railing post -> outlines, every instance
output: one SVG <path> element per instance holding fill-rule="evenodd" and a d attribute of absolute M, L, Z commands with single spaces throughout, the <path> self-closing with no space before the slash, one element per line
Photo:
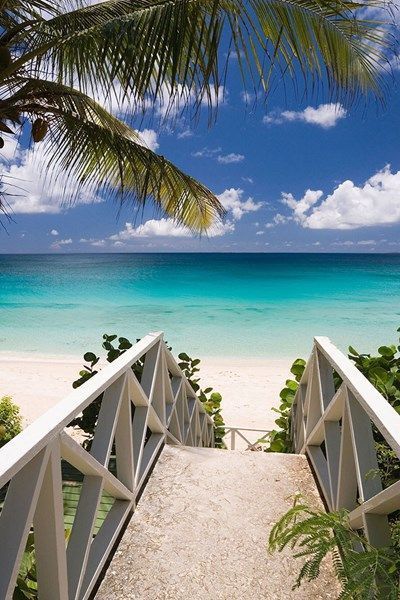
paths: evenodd
<path fill-rule="evenodd" d="M 235 441 L 236 431 L 233 429 L 231 429 L 231 450 L 235 450 Z"/>

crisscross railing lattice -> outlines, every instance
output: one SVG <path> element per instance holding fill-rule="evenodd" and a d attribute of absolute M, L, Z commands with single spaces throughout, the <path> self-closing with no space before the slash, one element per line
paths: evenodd
<path fill-rule="evenodd" d="M 210 447 L 214 445 L 213 423 L 164 342 L 162 333 L 148 335 L 36 421 L 0 450 L 0 489 L 8 486 L 0 517 L 0 598 L 6 600 L 12 597 L 28 535 L 33 530 L 36 557 L 38 596 L 40 600 L 82 600 L 88 598 L 115 543 L 121 530 L 135 507 L 135 503 L 164 443 Z M 64 428 L 101 394 L 102 399 L 96 428 L 90 451 L 85 450 Z M 66 544 L 61 460 L 83 475 L 78 487 L 79 497 L 69 537 Z M 143 373 L 139 382 L 132 369 L 132 365 L 144 356 Z M 99 521 L 99 508 L 103 497 L 107 498 L 107 514 Z"/>
<path fill-rule="evenodd" d="M 384 489 L 379 474 L 372 423 L 400 458 L 400 416 L 387 401 L 361 373 L 350 360 L 333 345 L 328 338 L 316 337 L 313 349 L 294 399 L 292 418 L 292 437 L 296 453 L 306 453 L 310 460 L 329 510 L 346 509 L 350 511 L 350 523 L 354 529 L 363 529 L 370 542 L 377 547 L 389 545 L 390 533 L 387 516 L 400 508 L 400 480 Z M 334 373 L 338 375 L 342 383 L 335 390 Z"/>

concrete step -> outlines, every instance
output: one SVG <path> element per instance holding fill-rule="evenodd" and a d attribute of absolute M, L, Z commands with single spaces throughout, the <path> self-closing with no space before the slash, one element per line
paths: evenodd
<path fill-rule="evenodd" d="M 319 579 L 296 590 L 291 591 L 300 563 L 293 558 L 290 551 L 269 556 L 267 549 L 268 535 L 273 524 L 292 504 L 291 497 L 299 491 L 312 506 L 323 506 L 305 456 L 166 446 L 163 451 L 96 596 L 97 600 L 223 600 L 298 599 L 305 600 L 338 598 L 338 589 L 331 564 L 326 564 Z"/>

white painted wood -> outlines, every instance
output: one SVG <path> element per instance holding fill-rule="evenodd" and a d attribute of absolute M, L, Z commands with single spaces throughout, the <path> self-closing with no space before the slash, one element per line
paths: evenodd
<path fill-rule="evenodd" d="M 103 394 L 102 400 L 95 432 L 90 451 L 91 455 L 104 466 L 108 465 L 110 455 L 114 439 L 115 430 L 119 414 L 122 395 L 124 391 L 126 382 L 126 376 L 124 373 L 120 378 L 115 381 Z"/>
<path fill-rule="evenodd" d="M 137 496 L 152 468 L 164 443 L 182 444 L 185 435 L 192 446 L 214 445 L 213 422 L 162 340 L 162 333 L 150 334 L 36 421 L 0 451 L 0 487 L 11 481 L 0 519 L 0 600 L 10 600 L 30 527 L 34 524 L 37 549 L 39 600 L 80 600 L 88 598 L 124 523 L 134 509 Z M 67 551 L 65 546 L 61 472 L 61 457 L 85 475 Z M 102 393 L 103 398 L 90 453 L 64 431 L 65 427 Z M 103 489 L 116 499 L 98 533 L 94 537 L 94 526 Z M 132 370 L 132 365 L 146 354 L 144 374 L 140 382 Z M 116 449 L 117 477 L 107 469 L 114 440 Z M 147 426 L 152 433 L 145 445 Z M 168 424 L 166 418 L 166 407 L 168 407 Z"/>
<path fill-rule="evenodd" d="M 91 544 L 90 552 L 82 585 L 80 599 L 86 600 L 89 596 L 114 545 L 119 533 L 132 512 L 133 508 L 132 502 L 116 500 L 108 514 L 98 533 Z"/>
<path fill-rule="evenodd" d="M 64 432 L 60 433 L 61 451 L 62 457 L 82 473 L 89 476 L 98 477 L 103 480 L 104 490 L 116 498 L 128 500 L 132 500 L 132 492 L 106 468 L 87 452 L 73 439 Z"/>
<path fill-rule="evenodd" d="M 118 378 L 149 349 L 150 349 L 162 339 L 162 333 L 147 335 L 134 346 L 99 372 L 95 377 L 91 378 L 31 424 L 17 436 L 7 444 L 7 450 L 1 449 L 0 454 L 0 488 L 4 485 L 43 448 L 65 427 Z"/>
<path fill-rule="evenodd" d="M 17 474 L 11 481 L 8 489 L 7 494 L 0 516 L 0 598 L 6 600 L 11 599 L 15 585 L 23 552 L 25 548 L 27 537 L 32 524 L 35 509 L 49 456 L 49 446 L 37 453 Z"/>
<path fill-rule="evenodd" d="M 348 393 L 348 409 L 349 423 L 351 434 L 358 486 L 360 500 L 364 502 L 382 491 L 382 486 L 378 471 L 378 466 L 372 429 L 370 420 L 368 416 L 364 411 L 353 395 L 350 390 Z M 375 473 L 373 477 L 369 476 L 372 471 Z"/>
<path fill-rule="evenodd" d="M 101 477 L 96 476 L 86 475 L 83 482 L 80 496 L 67 548 L 68 586 L 70 598 L 78 599 L 87 562 L 95 524 L 96 517 L 103 487 L 103 481 Z"/>
<path fill-rule="evenodd" d="M 339 477 L 340 451 L 341 438 L 340 431 L 340 426 L 338 421 L 325 421 L 324 426 L 324 435 L 327 461 L 327 465 L 330 489 L 330 494 L 332 510 L 336 510 L 337 506 L 338 485 Z"/>
<path fill-rule="evenodd" d="M 391 537 L 389 523 L 386 515 L 375 514 L 371 513 L 363 513 L 363 528 L 370 544 L 375 547 L 387 547 L 391 545 Z"/>
<path fill-rule="evenodd" d="M 152 434 L 149 439 L 144 448 L 142 460 L 140 466 L 139 477 L 137 486 L 139 490 L 143 484 L 146 477 L 154 462 L 154 460 L 163 443 L 165 439 L 165 435 L 156 433 L 158 434 Z"/>
<path fill-rule="evenodd" d="M 61 461 L 59 440 L 57 438 L 50 446 L 50 455 L 43 480 L 34 517 L 34 537 L 39 600 L 52 600 L 56 598 L 60 600 L 68 600 L 68 585 L 65 536 L 61 470 Z"/>
<path fill-rule="evenodd" d="M 385 515 L 389 514 L 397 510 L 400 510 L 400 481 L 398 481 L 393 484 L 359 506 L 352 511 L 349 516 L 350 522 L 353 528 L 358 529 L 362 527 L 362 518 L 364 513 L 369 514 L 369 513 Z"/>
<path fill-rule="evenodd" d="M 119 415 L 115 431 L 116 460 L 117 468 L 117 477 L 129 490 L 133 492 L 135 487 L 134 470 L 133 447 L 132 408 L 131 402 L 127 393 L 125 393 L 120 406 Z"/>
<path fill-rule="evenodd" d="M 327 408 L 335 394 L 335 391 L 333 377 L 333 371 L 332 367 L 330 363 L 324 355 L 318 349 L 316 353 L 319 374 L 320 384 L 321 405 L 322 413 Z"/>
<path fill-rule="evenodd" d="M 400 508 L 400 481 L 383 490 L 377 471 L 378 466 L 371 422 L 377 427 L 393 450 L 400 456 L 400 416 L 361 373 L 350 360 L 339 351 L 328 338 L 316 337 L 314 347 L 294 400 L 294 420 L 292 431 L 294 447 L 297 452 L 306 452 L 310 458 L 321 486 L 326 501 L 330 509 L 346 508 L 351 511 L 349 516 L 352 528 L 363 528 L 369 540 L 376 545 L 388 544 L 389 534 L 387 515 Z M 334 394 L 332 371 L 337 372 L 343 382 L 338 391 Z M 320 392 L 315 395 L 315 373 L 318 372 Z M 307 424 L 305 434 L 302 426 L 303 416 L 303 406 Z M 325 443 L 326 461 L 321 448 Z M 322 408 L 322 413 L 316 421 L 316 416 Z M 316 370 L 316 356 L 319 362 Z"/>
<path fill-rule="evenodd" d="M 328 338 L 320 337 L 315 337 L 315 344 L 327 358 L 333 367 L 339 374 L 358 401 L 390 445 L 400 457 L 400 416 L 365 377 L 361 373 L 350 360 L 337 349 Z"/>
<path fill-rule="evenodd" d="M 148 407 L 137 406 L 135 409 L 133 421 L 133 453 L 134 467 L 135 481 L 139 476 L 139 471 L 142 458 L 147 426 Z"/>
<path fill-rule="evenodd" d="M 309 445 L 307 448 L 307 454 L 310 459 L 325 499 L 331 511 L 333 508 L 333 504 L 330 495 L 330 483 L 328 471 L 327 462 L 325 457 L 322 452 L 321 448 L 319 446 L 315 446 Z"/>

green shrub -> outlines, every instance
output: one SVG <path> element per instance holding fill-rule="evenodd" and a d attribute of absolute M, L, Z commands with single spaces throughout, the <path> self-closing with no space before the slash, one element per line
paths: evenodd
<path fill-rule="evenodd" d="M 22 431 L 22 419 L 19 407 L 13 403 L 11 398 L 7 396 L 0 399 L 0 447 L 4 446 L 9 441 Z"/>
<path fill-rule="evenodd" d="M 179 358 L 179 365 L 185 375 L 188 379 L 206 411 L 213 418 L 215 430 L 215 447 L 223 447 L 224 423 L 221 413 L 221 404 L 222 398 L 221 394 L 212 391 L 212 388 L 200 389 L 198 376 L 200 359 L 193 359 L 185 353 L 180 353 Z M 71 421 L 70 426 L 77 426 L 85 432 L 87 437 L 84 443 L 85 447 L 89 447 L 93 437 L 101 404 L 102 396 L 101 396 L 83 410 L 82 415 Z M 106 361 L 112 362 L 133 346 L 127 338 L 104 334 L 102 347 L 106 352 Z M 79 373 L 79 378 L 73 382 L 73 387 L 77 388 L 98 373 L 97 364 L 101 358 L 92 352 L 85 352 L 84 357 L 85 365 Z M 142 374 L 145 356 L 132 365 L 132 370 L 140 382 Z"/>
<path fill-rule="evenodd" d="M 267 447 L 264 449 L 268 452 L 292 453 L 292 443 L 290 434 L 291 424 L 291 414 L 294 398 L 306 365 L 306 361 L 302 359 L 298 358 L 292 364 L 290 371 L 294 376 L 294 380 L 290 379 L 286 380 L 285 386 L 280 393 L 280 404 L 278 409 L 272 407 L 272 410 L 278 413 L 279 417 L 275 421 L 279 428 L 271 431 L 266 441 Z"/>
<path fill-rule="evenodd" d="M 269 552 L 281 551 L 288 547 L 296 550 L 293 557 L 305 559 L 292 589 L 299 587 L 303 581 L 312 581 L 319 576 L 322 562 L 329 553 L 332 557 L 336 576 L 342 587 L 339 600 L 399 600 L 399 576 L 400 558 L 394 548 L 376 548 L 370 545 L 364 537 L 350 527 L 347 510 L 328 513 L 322 510 L 313 510 L 301 502 L 300 496 L 296 496 L 292 508 L 282 516 L 272 529 L 269 538 Z"/>

